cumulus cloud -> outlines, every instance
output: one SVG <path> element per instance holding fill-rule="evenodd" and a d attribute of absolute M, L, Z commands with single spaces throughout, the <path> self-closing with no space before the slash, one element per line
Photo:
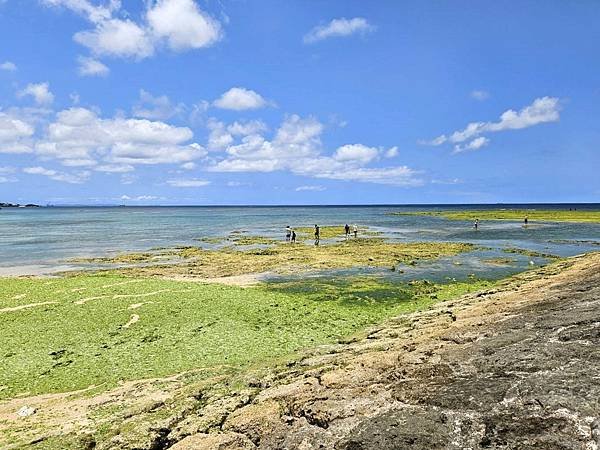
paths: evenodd
<path fill-rule="evenodd" d="M 181 103 L 177 104 L 172 103 L 168 96 L 164 95 L 155 97 L 150 93 L 141 89 L 139 102 L 133 107 L 133 116 L 154 120 L 166 120 L 182 113 L 185 109 L 185 105 Z"/>
<path fill-rule="evenodd" d="M 243 110 L 264 108 L 267 104 L 267 101 L 259 94 L 252 90 L 240 87 L 233 87 L 222 95 L 221 97 L 213 102 L 213 105 L 219 108 L 224 109 L 240 111 Z"/>
<path fill-rule="evenodd" d="M 151 56 L 154 52 L 154 45 L 146 30 L 134 22 L 128 19 L 112 19 L 99 22 L 94 29 L 79 32 L 74 35 L 74 40 L 80 44 L 90 49 L 94 55 L 101 56 L 114 56 L 118 57 L 142 59 Z"/>
<path fill-rule="evenodd" d="M 165 39 L 172 50 L 182 50 L 206 47 L 212 45 L 220 39 L 222 34 L 220 23 L 202 11 L 193 0 L 159 0 L 147 13 L 147 19 L 152 33 L 154 37 Z"/>
<path fill-rule="evenodd" d="M 458 153 L 471 150 L 477 150 L 485 146 L 489 143 L 489 139 L 485 137 L 480 136 L 463 145 L 459 144 L 455 144 L 453 153 Z"/>
<path fill-rule="evenodd" d="M 421 183 L 417 172 L 407 167 L 364 167 L 378 158 L 380 150 L 360 144 L 352 144 L 341 146 L 329 156 L 324 154 L 321 137 L 324 127 L 316 118 L 292 115 L 285 118 L 271 140 L 259 133 L 244 136 L 224 148 L 225 157 L 217 160 L 208 170 L 219 172 L 258 172 L 289 171 L 295 174 L 309 177 L 366 182 L 404 186 L 417 185 Z"/>
<path fill-rule="evenodd" d="M 377 158 L 379 154 L 379 150 L 376 148 L 370 147 L 360 144 L 351 144 L 349 145 L 345 145 L 337 149 L 333 156 L 334 159 L 338 161 L 357 161 L 366 164 Z"/>
<path fill-rule="evenodd" d="M 209 185 L 211 182 L 206 180 L 196 179 L 173 179 L 167 181 L 167 184 L 173 187 L 183 188 L 202 187 Z"/>
<path fill-rule="evenodd" d="M 479 137 L 483 134 L 508 130 L 512 130 L 523 129 L 544 123 L 557 122 L 560 118 L 560 112 L 561 106 L 558 98 L 545 96 L 536 99 L 529 105 L 518 111 L 510 109 L 501 114 L 499 121 L 495 122 L 473 122 L 468 124 L 464 129 L 456 131 L 449 135 L 441 135 L 429 142 L 425 141 L 426 144 L 437 146 L 447 143 L 459 144 L 454 147 L 456 153 L 466 150 L 475 150 L 481 148 L 489 143 L 489 139 Z M 461 144 L 466 141 L 470 141 L 465 145 Z"/>
<path fill-rule="evenodd" d="M 364 18 L 357 17 L 357 18 L 348 19 L 344 18 L 334 19 L 326 25 L 318 26 L 310 30 L 304 37 L 304 42 L 309 44 L 333 37 L 346 37 L 355 34 L 365 34 L 374 31 L 375 27 L 368 23 L 368 21 Z"/>
<path fill-rule="evenodd" d="M 32 150 L 31 138 L 35 132 L 34 126 L 12 115 L 0 111 L 0 153 L 30 153 Z"/>
<path fill-rule="evenodd" d="M 168 47 L 175 51 L 181 51 L 209 47 L 222 38 L 221 24 L 199 8 L 195 0 L 150 0 L 142 17 L 137 21 L 129 17 L 119 18 L 116 13 L 123 13 L 120 0 L 111 0 L 103 5 L 95 5 L 87 0 L 41 0 L 47 5 L 67 8 L 84 17 L 94 26 L 90 29 L 78 32 L 74 35 L 74 40 L 89 49 L 94 55 L 139 59 L 150 57 L 161 47 Z"/>
<path fill-rule="evenodd" d="M 20 98 L 30 96 L 33 98 L 38 105 L 46 105 L 51 104 L 54 100 L 54 94 L 50 91 L 48 82 L 43 83 L 33 84 L 29 84 L 22 90 L 17 93 L 17 96 Z"/>
<path fill-rule="evenodd" d="M 213 118 L 210 118 L 207 124 L 207 128 L 210 130 L 208 141 L 208 148 L 211 150 L 221 150 L 229 146 L 234 142 L 236 137 L 254 135 L 266 131 L 267 127 L 265 123 L 259 120 L 245 121 L 239 122 L 237 121 L 229 125 L 225 125 L 224 123 Z"/>
<path fill-rule="evenodd" d="M 47 169 L 40 166 L 34 167 L 27 167 L 23 169 L 23 173 L 34 175 L 40 175 L 45 176 L 55 181 L 64 182 L 72 184 L 80 184 L 88 180 L 90 175 L 90 171 L 83 171 L 75 173 L 69 173 L 61 172 L 51 169 Z"/>
<path fill-rule="evenodd" d="M 12 62 L 8 61 L 4 61 L 6 62 L 0 63 L 0 70 L 8 71 L 12 72 L 17 70 L 17 66 Z"/>
<path fill-rule="evenodd" d="M 200 158 L 206 155 L 205 149 L 197 143 L 189 143 L 194 134 L 188 127 L 176 127 L 163 122 L 119 117 L 106 119 L 98 116 L 95 112 L 88 109 L 74 107 L 58 113 L 55 120 L 48 125 L 46 135 L 35 144 L 35 152 L 43 157 L 60 159 L 64 165 L 69 165 L 74 161 L 90 161 L 90 163 L 101 160 L 103 164 L 131 165 L 148 164 L 180 164 Z"/>
<path fill-rule="evenodd" d="M 78 60 L 79 65 L 78 72 L 81 76 L 106 76 L 109 74 L 110 70 L 106 65 L 99 61 L 93 58 L 87 57 L 79 57 Z"/>

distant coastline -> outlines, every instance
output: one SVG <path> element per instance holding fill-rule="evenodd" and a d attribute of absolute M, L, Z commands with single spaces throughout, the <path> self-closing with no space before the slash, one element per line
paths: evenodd
<path fill-rule="evenodd" d="M 21 205 L 23 204 L 4 203 L 0 202 L 0 208 L 39 208 L 40 206 L 36 204 L 27 204 Z"/>

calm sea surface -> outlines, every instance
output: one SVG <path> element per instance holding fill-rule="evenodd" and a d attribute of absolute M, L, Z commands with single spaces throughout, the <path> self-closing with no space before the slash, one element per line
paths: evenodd
<path fill-rule="evenodd" d="M 510 267 L 493 267 L 482 262 L 492 257 L 507 256 L 501 249 L 516 247 L 564 256 L 569 256 L 600 249 L 600 224 L 544 223 L 531 222 L 529 227 L 523 229 L 521 221 L 483 221 L 478 231 L 473 230 L 471 222 L 451 221 L 438 217 L 416 216 L 392 216 L 388 212 L 450 209 L 497 208 L 514 208 L 520 205 L 464 205 L 451 207 L 413 206 L 222 207 L 58 207 L 33 209 L 7 208 L 0 210 L 0 275 L 39 274 L 79 267 L 68 261 L 73 258 L 112 255 L 120 252 L 146 250 L 157 247 L 170 247 L 178 245 L 198 245 L 197 237 L 224 236 L 235 230 L 283 238 L 285 226 L 342 225 L 346 223 L 372 227 L 385 233 L 387 237 L 399 241 L 456 241 L 476 243 L 486 248 L 447 261 L 441 260 L 416 269 L 410 269 L 405 277 L 437 275 L 461 277 L 471 273 L 481 276 L 496 277 L 521 270 L 532 264 L 541 264 L 546 261 L 519 255 L 507 255 L 516 260 Z M 600 209 L 600 204 L 590 205 L 538 205 L 539 209 Z"/>

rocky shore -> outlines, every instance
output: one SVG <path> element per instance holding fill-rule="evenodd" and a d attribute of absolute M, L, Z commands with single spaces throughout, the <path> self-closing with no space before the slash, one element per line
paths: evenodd
<path fill-rule="evenodd" d="M 335 449 L 343 450 L 378 449 L 474 449 L 478 448 L 595 449 L 600 445 L 600 254 L 596 253 L 554 264 L 538 271 L 521 274 L 498 288 L 442 304 L 432 310 L 399 318 L 371 331 L 365 339 L 332 347 L 298 361 L 276 381 L 269 382 L 242 407 L 230 408 L 217 426 L 202 427 L 217 406 L 209 401 L 190 417 L 179 423 L 165 435 L 165 444 L 174 450 L 199 449 Z M 177 436 L 193 431 L 195 423 L 198 432 L 182 439 Z"/>
<path fill-rule="evenodd" d="M 0 434 L 9 448 L 146 449 L 150 450 L 317 449 L 352 450 L 383 449 L 597 449 L 600 443 L 600 252 L 563 260 L 510 278 L 489 289 L 435 305 L 432 309 L 398 317 L 337 344 L 316 347 L 274 367 L 260 367 L 231 378 L 219 375 L 194 381 L 198 374 L 192 371 L 166 378 L 123 383 L 119 388 L 95 395 L 92 388 L 78 392 L 15 399 L 0 403 Z M 32 414 L 22 418 L 14 413 L 27 405 Z"/>

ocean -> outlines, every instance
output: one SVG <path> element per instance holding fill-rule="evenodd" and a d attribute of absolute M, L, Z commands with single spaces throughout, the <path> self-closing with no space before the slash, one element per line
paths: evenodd
<path fill-rule="evenodd" d="M 50 274 L 60 271 L 86 267 L 70 260 L 77 258 L 108 256 L 123 252 L 140 251 L 161 247 L 200 245 L 197 238 L 225 236 L 234 231 L 284 238 L 285 227 L 355 224 L 381 231 L 388 238 L 402 242 L 425 241 L 457 241 L 474 243 L 481 247 L 477 251 L 461 256 L 459 263 L 454 257 L 452 263 L 437 269 L 440 276 L 461 276 L 472 273 L 481 276 L 495 277 L 522 270 L 530 265 L 545 262 L 520 255 L 509 255 L 517 260 L 509 267 L 489 267 L 481 262 L 495 256 L 507 256 L 503 249 L 515 247 L 563 256 L 569 256 L 600 249 L 600 224 L 535 222 L 523 229 L 521 221 L 483 221 L 478 231 L 473 230 L 471 222 L 448 220 L 440 217 L 391 215 L 387 213 L 457 209 L 535 208 L 542 209 L 600 209 L 600 204 L 578 204 L 532 205 L 527 205 L 351 206 L 313 206 L 183 207 L 77 207 L 7 208 L 0 210 L 0 275 Z M 431 271 L 438 267 L 442 262 L 431 263 Z"/>

